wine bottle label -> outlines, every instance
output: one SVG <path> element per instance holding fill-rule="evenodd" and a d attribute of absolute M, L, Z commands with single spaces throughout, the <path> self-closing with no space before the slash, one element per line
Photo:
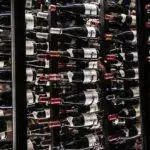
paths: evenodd
<path fill-rule="evenodd" d="M 124 23 L 125 23 L 126 19 L 127 16 L 125 14 L 121 14 L 122 19 L 121 22 Z"/>
<path fill-rule="evenodd" d="M 26 41 L 26 55 L 34 55 L 34 42 L 32 41 Z"/>
<path fill-rule="evenodd" d="M 0 135 L 0 140 L 5 140 L 6 138 L 6 133 L 5 132 L 1 132 Z"/>
<path fill-rule="evenodd" d="M 118 3 L 119 4 L 121 5 L 123 2 L 123 0 L 119 0 Z"/>
<path fill-rule="evenodd" d="M 5 64 L 4 61 L 0 61 L 0 68 L 4 68 Z"/>
<path fill-rule="evenodd" d="M 90 111 L 88 112 L 92 113 L 100 111 L 99 110 L 98 104 L 94 104 L 90 105 Z"/>
<path fill-rule="evenodd" d="M 134 110 L 135 108 L 136 113 L 136 117 L 139 117 L 141 114 L 140 109 L 140 105 L 133 106 Z"/>
<path fill-rule="evenodd" d="M 67 74 L 69 82 L 71 83 L 73 80 L 72 81 L 73 75 L 73 74 L 70 70 Z"/>
<path fill-rule="evenodd" d="M 70 57 L 74 58 L 73 50 L 74 49 L 71 48 L 67 49 L 67 51 L 70 55 Z"/>
<path fill-rule="evenodd" d="M 127 117 L 129 114 L 129 112 L 127 108 L 124 108 L 123 111 Z"/>
<path fill-rule="evenodd" d="M 35 97 L 35 103 L 38 103 L 39 101 L 39 95 L 36 94 Z"/>
<path fill-rule="evenodd" d="M 134 37 L 134 38 L 131 43 L 134 45 L 137 44 L 137 31 L 136 30 L 132 30 Z"/>
<path fill-rule="evenodd" d="M 48 39 L 49 34 L 47 33 L 40 32 L 36 32 L 36 37 L 40 39 Z"/>
<path fill-rule="evenodd" d="M 125 73 L 124 70 L 120 69 L 122 70 L 119 70 L 120 75 L 121 77 L 125 77 Z"/>
<path fill-rule="evenodd" d="M 66 119 L 70 125 L 70 126 L 74 126 L 73 121 L 73 117 L 67 117 Z"/>
<path fill-rule="evenodd" d="M 27 101 L 28 105 L 35 103 L 34 102 L 34 98 L 33 94 L 31 90 L 28 90 L 26 94 Z"/>
<path fill-rule="evenodd" d="M 136 24 L 136 16 L 135 15 L 131 15 L 132 20 L 131 25 L 135 26 Z"/>
<path fill-rule="evenodd" d="M 139 123 L 138 122 L 135 126 L 138 132 L 138 136 L 139 135 L 143 134 L 141 132 L 141 124 Z"/>
<path fill-rule="evenodd" d="M 96 70 L 83 70 L 84 75 L 84 79 L 83 83 L 93 83 L 97 81 L 98 79 Z"/>
<path fill-rule="evenodd" d="M 134 68 L 133 71 L 134 69 L 135 75 L 134 79 L 139 79 L 139 72 L 138 68 Z"/>
<path fill-rule="evenodd" d="M 52 146 L 50 144 L 48 150 L 52 150 Z"/>
<path fill-rule="evenodd" d="M 45 68 L 50 68 L 50 61 L 46 60 L 45 61 Z"/>
<path fill-rule="evenodd" d="M 125 53 L 120 53 L 119 55 L 121 56 L 123 60 L 127 60 L 125 58 Z"/>
<path fill-rule="evenodd" d="M 91 38 L 95 38 L 96 36 L 96 29 L 93 27 L 86 27 L 87 29 L 87 37 Z"/>
<path fill-rule="evenodd" d="M 29 9 L 32 8 L 32 0 L 26 0 L 26 3 L 25 8 Z"/>
<path fill-rule="evenodd" d="M 27 13 L 25 14 L 26 26 L 26 30 L 33 30 L 34 28 L 34 17 L 31 13 Z"/>
<path fill-rule="evenodd" d="M 133 92 L 133 97 L 139 97 L 139 87 L 133 87 L 135 88 L 131 88 L 132 94 Z"/>
<path fill-rule="evenodd" d="M 98 123 L 98 119 L 96 114 L 94 113 L 88 114 L 90 113 L 85 113 L 83 114 L 84 120 L 84 125 L 87 126 L 92 126 L 90 127 L 97 125 Z"/>
<path fill-rule="evenodd" d="M 123 129 L 124 134 L 125 132 L 125 137 L 129 137 L 129 131 L 130 133 L 129 129 L 125 128 L 126 129 Z"/>
<path fill-rule="evenodd" d="M 50 28 L 50 33 L 53 34 L 62 34 L 62 29 L 60 28 Z"/>
<path fill-rule="evenodd" d="M 33 78 L 34 74 L 33 76 L 33 70 L 31 68 L 27 68 L 26 71 L 26 78 L 27 82 L 33 82 L 34 76 Z"/>
<path fill-rule="evenodd" d="M 45 109 L 46 118 L 50 118 L 50 109 Z"/>
<path fill-rule="evenodd" d="M 84 58 L 89 58 L 90 59 L 99 57 L 98 56 L 98 54 L 96 48 L 83 48 L 84 54 Z"/>
<path fill-rule="evenodd" d="M 93 146 L 97 145 L 98 137 L 97 135 L 89 134 L 90 135 L 86 135 L 86 139 L 87 138 L 89 143 L 89 147 L 95 147 Z"/>
<path fill-rule="evenodd" d="M 46 42 L 47 46 L 47 48 L 46 52 L 49 52 L 50 50 L 49 42 Z"/>
<path fill-rule="evenodd" d="M 34 147 L 32 142 L 29 138 L 27 141 L 27 144 L 28 150 L 34 150 Z"/>
<path fill-rule="evenodd" d="M 37 15 L 38 18 L 47 19 L 48 17 L 48 13 L 44 12 L 38 12 Z"/>
<path fill-rule="evenodd" d="M 4 116 L 4 111 L 2 110 L 0 110 L 0 117 Z"/>
<path fill-rule="evenodd" d="M 135 8 L 136 5 L 134 0 L 131 0 L 130 7 L 131 8 Z"/>
<path fill-rule="evenodd" d="M 119 61 L 118 62 L 114 64 L 114 66 L 119 67 L 123 64 Z"/>
<path fill-rule="evenodd" d="M 99 100 L 99 96 L 97 91 L 95 90 L 91 91 L 84 91 L 85 99 L 85 105 L 97 104 Z"/>
<path fill-rule="evenodd" d="M 133 61 L 136 62 L 138 61 L 138 53 L 136 52 L 131 52 L 131 53 L 133 56 Z"/>
<path fill-rule="evenodd" d="M 84 4 L 85 10 L 85 15 L 97 15 L 98 13 L 98 9 L 97 5 L 88 3 L 86 3 Z"/>
<path fill-rule="evenodd" d="M 33 110 L 32 114 L 35 120 L 36 118 L 37 120 L 37 116 L 38 112 L 34 111 Z"/>
<path fill-rule="evenodd" d="M 90 62 L 89 63 L 88 68 L 91 69 L 97 69 L 98 67 L 98 61 L 92 61 Z"/>

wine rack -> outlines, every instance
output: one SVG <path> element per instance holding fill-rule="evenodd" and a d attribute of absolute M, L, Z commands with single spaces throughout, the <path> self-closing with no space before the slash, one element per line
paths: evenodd
<path fill-rule="evenodd" d="M 23 149 L 34 150 L 69 150 L 74 149 L 101 150 L 148 150 L 148 128 L 146 127 L 149 114 L 148 108 L 149 90 L 149 75 L 146 71 L 149 67 L 149 4 L 133 0 L 129 1 L 125 0 L 62 0 L 27 0 L 19 4 L 19 0 L 12 0 L 11 13 L 7 1 L 1 0 L 0 8 L 5 9 L 0 16 L 1 21 L 0 28 L 2 28 L 0 46 L 0 70 L 0 85 L 2 88 L 0 95 L 1 99 L 0 110 L 2 125 L 6 126 L 1 128 L 1 140 L 0 149 L 10 149 L 19 150 Z M 137 14 L 141 14 L 147 17 L 141 19 Z M 12 18 L 10 27 L 10 14 Z M 142 48 L 146 51 L 143 55 Z M 2 129 L 7 127 L 6 131 Z M 144 30 L 141 29 L 144 25 Z"/>

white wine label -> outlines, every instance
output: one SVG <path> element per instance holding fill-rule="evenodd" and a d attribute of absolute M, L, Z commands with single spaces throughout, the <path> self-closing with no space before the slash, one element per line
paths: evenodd
<path fill-rule="evenodd" d="M 136 62 L 138 61 L 138 53 L 136 52 L 131 52 L 131 53 L 133 56 L 133 61 Z"/>
<path fill-rule="evenodd" d="M 70 84 L 73 80 L 71 79 L 73 78 L 73 74 L 70 70 L 67 74 Z"/>
<path fill-rule="evenodd" d="M 50 145 L 49 144 L 49 149 L 47 150 L 52 150 L 52 146 Z"/>
<path fill-rule="evenodd" d="M 95 38 L 96 36 L 96 29 L 93 27 L 86 27 L 87 29 L 87 37 L 91 38 Z"/>
<path fill-rule="evenodd" d="M 90 59 L 94 58 L 98 58 L 98 53 L 96 48 L 83 48 L 84 54 L 84 58 L 89 58 Z"/>
<path fill-rule="evenodd" d="M 26 55 L 34 55 L 34 42 L 32 41 L 26 41 Z"/>
<path fill-rule="evenodd" d="M 125 59 L 125 53 L 120 53 L 119 55 L 121 56 L 124 61 Z"/>
<path fill-rule="evenodd" d="M 89 143 L 89 147 L 94 147 L 97 143 L 97 139 L 98 139 L 97 135 L 90 134 L 85 136 L 87 137 Z"/>
<path fill-rule="evenodd" d="M 34 147 L 32 142 L 29 138 L 27 141 L 27 149 L 30 150 L 34 150 Z"/>
<path fill-rule="evenodd" d="M 89 63 L 88 68 L 91 69 L 97 69 L 98 67 L 98 61 L 92 61 L 90 62 Z"/>
<path fill-rule="evenodd" d="M 70 57 L 74 58 L 73 50 L 74 49 L 71 48 L 67 49 L 67 51 L 70 55 Z"/>
<path fill-rule="evenodd" d="M 121 77 L 125 77 L 125 73 L 124 70 L 120 69 L 122 70 L 119 70 L 119 72 L 121 76 Z"/>
<path fill-rule="evenodd" d="M 46 118 L 50 118 L 50 109 L 45 109 Z"/>
<path fill-rule="evenodd" d="M 26 30 L 33 30 L 34 28 L 34 16 L 30 13 L 26 13 L 25 16 L 26 26 Z"/>
<path fill-rule="evenodd" d="M 26 71 L 26 78 L 27 82 L 33 82 L 34 77 L 32 76 L 34 76 L 33 71 L 31 68 L 27 68 Z"/>
<path fill-rule="evenodd" d="M 95 90 L 91 91 L 84 91 L 85 99 L 85 105 L 97 104 L 99 100 L 99 96 L 97 91 Z"/>
<path fill-rule="evenodd" d="M 135 15 L 131 15 L 132 20 L 131 25 L 135 26 L 136 24 L 136 16 Z"/>
<path fill-rule="evenodd" d="M 53 34 L 62 34 L 62 29 L 60 28 L 50 28 L 50 33 Z"/>
<path fill-rule="evenodd" d="M 121 20 L 123 24 L 126 20 L 126 17 L 128 17 L 124 14 L 121 14 L 122 20 Z"/>
<path fill-rule="evenodd" d="M 46 86 L 50 86 L 50 81 L 47 81 Z"/>
<path fill-rule="evenodd" d="M 134 36 L 134 40 L 133 38 L 132 43 L 133 45 L 137 44 L 137 31 L 136 30 L 132 30 Z"/>
<path fill-rule="evenodd" d="M 39 101 L 39 95 L 35 94 L 35 103 L 38 103 Z"/>
<path fill-rule="evenodd" d="M 67 117 L 66 119 L 70 125 L 70 126 L 74 126 L 73 121 L 73 117 Z"/>
<path fill-rule="evenodd" d="M 28 103 L 30 105 L 34 103 L 34 98 L 33 94 L 31 90 L 28 90 L 26 93 L 27 104 Z"/>
<path fill-rule="evenodd" d="M 49 42 L 46 42 L 47 46 L 47 48 L 46 52 L 49 52 L 50 50 Z"/>
<path fill-rule="evenodd" d="M 46 60 L 45 61 L 45 68 L 50 68 L 50 61 Z"/>
<path fill-rule="evenodd" d="M 130 7 L 131 8 L 135 8 L 136 5 L 135 0 L 131 0 Z"/>
<path fill-rule="evenodd" d="M 89 82 L 93 83 L 97 82 L 98 79 L 96 70 L 90 69 L 92 70 L 83 70 L 84 75 L 84 79 L 83 83 L 91 83 Z"/>
<path fill-rule="evenodd" d="M 85 10 L 85 15 L 93 15 L 91 16 L 96 15 L 98 14 L 98 6 L 96 4 L 86 3 L 84 4 Z"/>
<path fill-rule="evenodd" d="M 2 110 L 0 110 L 0 117 L 4 116 L 4 111 Z"/>
<path fill-rule="evenodd" d="M 118 67 L 122 65 L 123 64 L 119 61 L 115 64 L 113 64 L 117 67 Z"/>
<path fill-rule="evenodd" d="M 90 105 L 90 111 L 88 112 L 92 113 L 100 111 L 99 110 L 98 104 L 94 104 Z"/>
<path fill-rule="evenodd" d="M 40 39 L 48 39 L 49 34 L 47 33 L 40 32 L 36 32 L 36 37 Z"/>
<path fill-rule="evenodd" d="M 37 111 L 33 111 L 32 114 L 34 118 L 34 119 L 38 119 L 37 116 L 38 112 Z"/>
<path fill-rule="evenodd" d="M 0 140 L 2 140 L 6 139 L 6 135 L 5 132 L 1 132 L 0 135 Z"/>
<path fill-rule="evenodd" d="M 4 68 L 4 64 L 5 65 L 4 61 L 0 61 L 0 68 Z"/>
<path fill-rule="evenodd" d="M 137 68 L 132 69 L 134 70 L 135 74 L 134 80 L 135 79 L 139 79 L 139 69 Z"/>
<path fill-rule="evenodd" d="M 124 111 L 126 116 L 130 115 L 129 114 L 129 112 L 127 108 L 124 108 L 123 111 Z"/>
<path fill-rule="evenodd" d="M 135 108 L 136 113 L 136 117 L 139 117 L 141 114 L 140 109 L 140 105 L 133 106 L 134 110 Z"/>
<path fill-rule="evenodd" d="M 50 97 L 51 96 L 50 92 L 46 92 L 47 97 Z"/>
<path fill-rule="evenodd" d="M 129 129 L 126 128 L 124 129 L 123 130 L 125 134 L 125 137 L 129 137 L 130 136 L 129 133 Z"/>
<path fill-rule="evenodd" d="M 38 19 L 39 18 L 47 19 L 48 17 L 48 13 L 44 12 L 38 12 L 37 15 Z"/>
<path fill-rule="evenodd" d="M 123 0 L 119 0 L 118 3 L 119 4 L 121 5 L 123 2 Z"/>
<path fill-rule="evenodd" d="M 139 97 L 139 87 L 133 87 L 135 88 L 131 88 L 132 94 L 133 92 L 133 97 Z"/>
<path fill-rule="evenodd" d="M 92 126 L 97 125 L 98 121 L 97 115 L 94 113 L 88 114 L 90 113 L 85 113 L 83 114 L 84 120 L 84 125 L 87 126 Z"/>
<path fill-rule="evenodd" d="M 25 8 L 29 8 L 28 9 L 32 8 L 32 0 L 26 0 L 26 3 Z"/>

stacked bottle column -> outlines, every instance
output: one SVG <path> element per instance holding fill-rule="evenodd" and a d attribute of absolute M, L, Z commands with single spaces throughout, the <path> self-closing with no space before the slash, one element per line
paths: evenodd
<path fill-rule="evenodd" d="M 54 104 L 51 110 L 53 116 L 51 122 L 51 123 L 55 128 L 53 126 L 53 144 L 52 149 L 104 149 L 103 122 L 103 115 L 102 100 L 103 94 L 101 90 L 101 81 L 103 77 L 101 69 L 100 56 L 100 38 L 101 34 L 100 29 L 100 8 L 101 2 L 96 1 L 92 3 L 91 1 L 74 1 L 69 1 L 58 1 L 57 5 L 53 0 L 49 8 L 51 16 L 51 22 L 49 31 L 50 35 L 50 51 L 46 55 L 40 56 L 45 58 L 47 61 L 51 61 L 52 69 L 55 74 L 51 74 L 49 79 L 52 85 L 51 92 L 52 92 L 51 97 L 52 101 Z"/>
<path fill-rule="evenodd" d="M 141 121 L 139 95 L 139 77 L 138 60 L 138 56 L 137 49 L 138 51 L 137 42 L 136 19 L 136 12 L 135 8 L 136 6 L 135 1 L 116 1 L 106 0 L 105 3 L 105 34 L 104 38 L 105 50 L 105 55 L 104 62 L 107 76 L 109 75 L 110 82 L 108 81 L 105 89 L 106 93 L 107 112 L 108 128 L 108 138 L 109 148 L 112 150 L 120 150 L 141 149 Z"/>
<path fill-rule="evenodd" d="M 10 2 L 9 0 L 7 1 L 3 0 L 1 1 L 0 2 L 0 149 L 2 150 L 6 149 L 11 150 L 12 148 L 13 135 L 12 126 L 12 107 L 11 84 L 11 32 L 11 22 L 10 18 L 11 14 L 10 9 Z"/>
<path fill-rule="evenodd" d="M 27 128 L 28 142 L 27 140 L 28 146 L 28 150 L 40 149 L 41 150 L 47 150 L 51 148 L 51 128 L 49 124 L 51 116 L 50 108 L 51 106 L 50 100 L 51 96 L 50 89 L 50 84 L 46 81 L 46 77 L 44 82 L 40 80 L 43 78 L 48 76 L 46 70 L 51 68 L 50 67 L 50 62 L 45 60 L 45 59 L 40 58 L 40 56 L 45 54 L 45 53 L 49 52 L 49 40 L 45 38 L 42 37 L 47 34 L 41 29 L 43 28 L 47 29 L 49 28 L 48 17 L 48 8 L 49 2 L 45 1 L 42 1 L 26 0 L 26 10 L 25 12 L 26 30 L 26 75 L 27 87 L 26 92 L 27 106 L 27 110 L 28 124 Z"/>

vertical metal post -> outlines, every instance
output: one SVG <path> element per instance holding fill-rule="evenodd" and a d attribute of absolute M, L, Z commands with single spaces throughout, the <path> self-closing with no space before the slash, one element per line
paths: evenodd
<path fill-rule="evenodd" d="M 27 126 L 26 107 L 26 82 L 25 53 L 25 0 L 11 0 L 11 10 L 12 14 L 11 16 L 12 36 L 12 89 L 13 109 L 13 150 L 27 150 Z"/>
<path fill-rule="evenodd" d="M 150 3 L 150 0 L 136 0 L 137 6 L 136 12 L 137 16 L 137 32 L 138 38 L 137 36 L 138 41 L 138 45 L 139 63 L 139 73 L 140 91 L 140 102 L 141 106 L 142 124 L 142 130 L 143 142 L 143 146 L 142 150 L 149 150 L 150 148 L 150 143 L 149 145 L 150 139 L 150 120 L 149 122 L 150 116 L 150 65 L 147 63 L 146 58 L 149 54 L 149 51 L 147 45 L 148 36 L 149 32 L 148 31 L 145 27 L 146 15 L 145 11 L 145 7 L 146 3 Z"/>

